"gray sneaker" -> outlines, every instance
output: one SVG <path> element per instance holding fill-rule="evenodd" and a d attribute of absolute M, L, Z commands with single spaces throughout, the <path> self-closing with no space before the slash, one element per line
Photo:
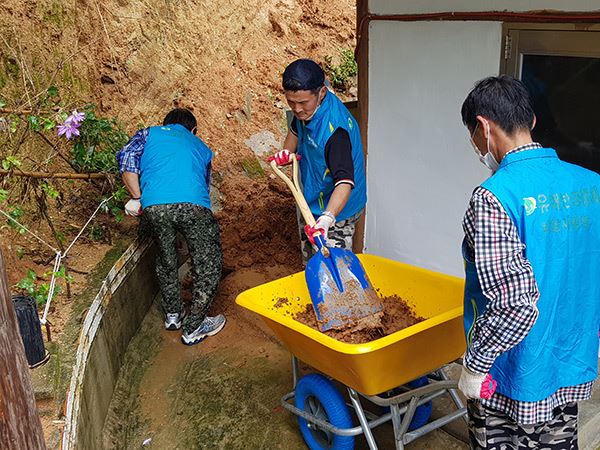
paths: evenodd
<path fill-rule="evenodd" d="M 182 322 L 185 315 L 186 314 L 172 313 L 167 313 L 165 317 L 164 326 L 165 324 L 165 329 L 170 330 L 177 330 L 181 328 Z"/>
<path fill-rule="evenodd" d="M 182 333 L 182 342 L 186 345 L 193 345 L 199 343 L 209 336 L 213 336 L 223 329 L 226 322 L 225 316 L 221 314 L 213 317 L 207 316 L 205 318 L 198 328 L 190 333 Z"/>

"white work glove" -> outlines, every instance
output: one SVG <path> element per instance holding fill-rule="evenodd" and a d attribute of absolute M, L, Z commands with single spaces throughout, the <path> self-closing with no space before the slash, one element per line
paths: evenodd
<path fill-rule="evenodd" d="M 335 216 L 329 211 L 325 211 L 317 220 L 313 228 L 315 229 L 322 229 L 325 240 L 327 240 L 328 236 L 328 232 L 330 227 L 334 226 L 335 222 Z"/>
<path fill-rule="evenodd" d="M 304 230 L 307 236 L 315 251 L 318 251 L 314 238 L 317 233 L 321 233 L 326 242 L 329 228 L 335 224 L 335 217 L 330 211 L 325 211 L 317 220 L 314 226 L 305 225 Z"/>
<path fill-rule="evenodd" d="M 497 384 L 490 374 L 483 374 L 475 373 L 463 366 L 458 385 L 458 387 L 468 399 L 490 399 L 495 392 Z"/>
<path fill-rule="evenodd" d="M 138 216 L 142 213 L 142 209 L 140 200 L 139 199 L 135 199 L 131 198 L 125 205 L 125 213 L 130 216 Z"/>

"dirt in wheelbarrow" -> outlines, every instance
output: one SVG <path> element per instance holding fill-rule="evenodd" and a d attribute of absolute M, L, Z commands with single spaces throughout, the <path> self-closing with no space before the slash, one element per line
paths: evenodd
<path fill-rule="evenodd" d="M 396 332 L 420 322 L 426 319 L 416 315 L 409 305 L 401 298 L 397 296 L 388 296 L 380 299 L 383 305 L 383 313 L 380 320 L 381 325 L 375 326 L 364 326 L 358 327 L 354 326 L 344 329 L 326 330 L 325 334 L 335 339 L 346 343 L 357 344 L 369 342 Z M 316 316 L 312 304 L 308 304 L 304 310 L 295 315 L 294 319 L 316 330 L 319 330 Z"/>

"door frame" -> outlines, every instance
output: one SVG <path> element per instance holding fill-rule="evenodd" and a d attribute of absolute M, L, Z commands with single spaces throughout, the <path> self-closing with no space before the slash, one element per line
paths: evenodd
<path fill-rule="evenodd" d="M 503 55 L 501 55 L 500 74 L 507 74 L 520 79 L 523 53 L 543 55 L 594 57 L 600 58 L 600 24 L 552 24 L 530 23 L 503 23 L 502 43 Z"/>

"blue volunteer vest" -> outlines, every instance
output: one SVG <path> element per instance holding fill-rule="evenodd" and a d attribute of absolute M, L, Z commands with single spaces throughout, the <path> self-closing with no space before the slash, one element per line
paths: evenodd
<path fill-rule="evenodd" d="M 598 359 L 598 331 L 600 323 L 600 176 L 592 171 L 559 160 L 554 149 L 541 148 L 506 155 L 495 174 L 481 185 L 496 196 L 516 226 L 521 240 L 526 246 L 524 254 L 531 264 L 540 294 L 538 302 L 539 317 L 528 335 L 517 345 L 497 358 L 489 372 L 498 383 L 497 392 L 515 400 L 532 402 L 547 398 L 560 388 L 592 381 L 597 377 Z M 468 259 L 464 241 L 462 250 L 466 260 L 466 275 L 464 313 L 464 322 L 468 346 L 474 319 L 486 311 L 487 299 L 482 293 L 474 263 Z"/>
<path fill-rule="evenodd" d="M 210 149 L 197 137 L 180 124 L 151 127 L 146 140 L 140 162 L 141 203 L 143 208 L 158 204 L 191 203 L 210 208 L 209 187 L 207 181 L 207 175 L 213 155 Z"/>
<path fill-rule="evenodd" d="M 364 159 L 359 128 L 355 119 L 339 99 L 332 93 L 328 91 L 315 115 L 308 123 L 298 120 L 298 136 L 297 153 L 301 155 L 300 166 L 304 195 L 313 215 L 318 216 L 322 214 L 326 208 L 334 188 L 333 178 L 327 167 L 325 157 L 325 145 L 337 128 L 342 128 L 348 132 L 352 146 L 352 156 L 354 167 L 354 185 L 347 203 L 335 219 L 339 221 L 347 219 L 361 211 L 366 205 L 366 185 Z"/>

